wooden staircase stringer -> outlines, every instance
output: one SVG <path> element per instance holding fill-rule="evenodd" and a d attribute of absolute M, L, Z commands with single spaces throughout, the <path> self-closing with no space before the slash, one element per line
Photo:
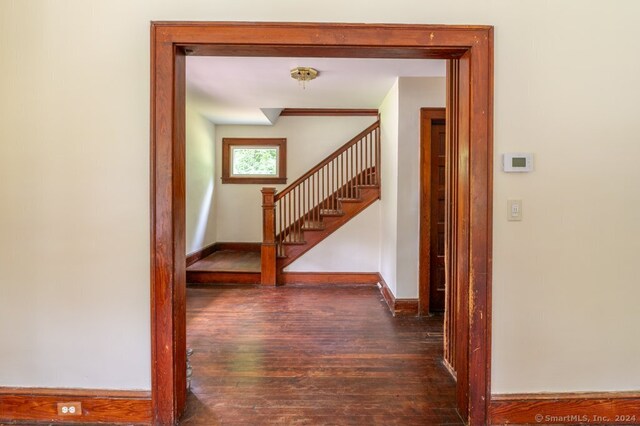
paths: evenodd
<path fill-rule="evenodd" d="M 346 199 L 340 200 L 340 210 L 344 213 L 339 215 L 322 215 L 322 219 L 323 227 L 318 229 L 302 229 L 304 243 L 300 244 L 285 244 L 284 248 L 285 256 L 277 258 L 277 270 L 278 274 L 282 273 L 283 269 L 299 258 L 305 253 L 325 239 L 380 198 L 380 187 L 370 185 L 364 186 L 358 188 L 359 195 L 359 199 Z"/>

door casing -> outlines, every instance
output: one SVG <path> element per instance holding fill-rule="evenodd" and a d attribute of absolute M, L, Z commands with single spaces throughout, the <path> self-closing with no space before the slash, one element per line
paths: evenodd
<path fill-rule="evenodd" d="M 487 424 L 490 396 L 492 201 L 493 89 L 493 26 L 304 23 L 194 22 L 151 22 L 151 147 L 150 157 L 151 225 L 151 358 L 152 400 L 154 425 L 177 424 L 186 402 L 185 173 L 185 55 L 381 58 L 448 59 L 448 82 L 448 102 L 456 102 L 455 116 L 447 118 L 455 128 L 455 143 L 458 148 L 456 234 L 456 270 L 464 303 L 457 341 L 462 363 L 459 367 L 468 373 L 458 376 L 458 400 L 462 415 L 472 425 Z"/>

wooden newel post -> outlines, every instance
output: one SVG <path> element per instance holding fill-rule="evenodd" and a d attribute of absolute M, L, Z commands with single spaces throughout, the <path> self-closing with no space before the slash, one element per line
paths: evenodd
<path fill-rule="evenodd" d="M 263 228 L 263 237 L 261 249 L 261 284 L 275 286 L 276 284 L 276 255 L 275 204 L 275 188 L 262 188 Z"/>

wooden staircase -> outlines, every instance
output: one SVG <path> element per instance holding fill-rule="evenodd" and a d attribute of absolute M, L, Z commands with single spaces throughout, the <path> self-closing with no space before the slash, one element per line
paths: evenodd
<path fill-rule="evenodd" d="M 263 188 L 263 241 L 261 251 L 261 282 L 265 285 L 277 285 L 278 277 L 286 267 L 373 203 L 380 197 L 380 123 L 378 120 L 326 158 L 278 194 L 274 188 Z"/>

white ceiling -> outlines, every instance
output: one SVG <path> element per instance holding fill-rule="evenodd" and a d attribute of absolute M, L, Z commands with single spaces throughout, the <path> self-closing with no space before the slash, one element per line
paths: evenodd
<path fill-rule="evenodd" d="M 445 61 L 421 59 L 362 59 L 338 58 L 225 57 L 189 56 L 186 63 L 187 93 L 207 118 L 217 124 L 272 124 L 277 118 L 281 108 L 378 108 L 397 77 L 445 77 Z M 298 66 L 312 67 L 320 71 L 317 79 L 307 83 L 305 90 L 290 75 L 290 70 Z"/>

